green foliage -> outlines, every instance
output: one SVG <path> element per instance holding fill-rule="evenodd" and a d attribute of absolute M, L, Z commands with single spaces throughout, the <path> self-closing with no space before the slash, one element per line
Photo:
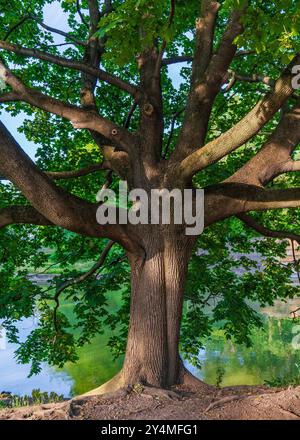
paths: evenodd
<path fill-rule="evenodd" d="M 256 50 L 258 54 L 263 53 L 268 53 L 273 57 L 279 58 L 284 63 L 289 63 L 300 47 L 299 36 L 300 15 L 299 0 L 276 0 L 276 2 L 257 0 L 250 2 L 249 11 L 245 18 L 244 23 L 246 31 L 243 35 L 237 39 L 238 44 L 244 47 L 244 45 Z"/>
<path fill-rule="evenodd" d="M 177 10 L 175 19 L 175 23 L 170 24 L 168 18 L 170 11 L 170 0 L 128 0 L 126 1 L 115 2 L 116 6 L 112 13 L 103 17 L 99 24 L 99 29 L 95 35 L 99 37 L 108 37 L 107 50 L 105 57 L 121 66 L 133 60 L 136 56 L 149 48 L 153 46 L 154 41 L 162 41 L 171 42 L 178 33 L 187 30 L 186 23 L 186 15 L 192 17 L 191 12 L 195 11 L 195 6 L 197 2 L 189 0 L 188 11 L 186 7 L 186 2 L 178 1 L 176 7 Z"/>

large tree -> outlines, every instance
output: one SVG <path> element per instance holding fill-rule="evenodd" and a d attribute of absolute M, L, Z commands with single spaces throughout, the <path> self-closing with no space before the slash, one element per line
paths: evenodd
<path fill-rule="evenodd" d="M 40 325 L 19 347 L 19 360 L 33 362 L 33 372 L 38 372 L 41 360 L 57 366 L 76 358 L 76 346 L 86 343 L 105 325 L 116 331 L 109 343 L 117 354 L 122 352 L 123 342 L 127 339 L 123 369 L 105 389 L 140 383 L 164 388 L 194 379 L 184 367 L 180 355 L 180 334 L 182 330 L 181 353 L 196 362 L 198 350 L 213 324 L 218 322 L 228 336 L 246 343 L 252 325 L 258 324 L 259 318 L 247 300 L 271 304 L 276 297 L 291 297 L 298 292 L 288 283 L 292 268 L 281 264 L 275 257 L 284 255 L 285 244 L 280 241 L 251 240 L 257 234 L 298 242 L 296 209 L 300 204 L 299 162 L 295 160 L 300 139 L 300 99 L 293 85 L 294 67 L 300 64 L 298 28 L 300 21 L 299 1 L 295 0 L 260 1 L 160 0 L 64 0 L 60 4 L 68 21 L 69 31 L 58 29 L 43 18 L 45 8 L 58 8 L 58 3 L 47 0 L 1 2 L 0 75 L 2 83 L 0 101 L 5 109 L 15 117 L 20 113 L 28 115 L 20 129 L 39 146 L 35 163 L 30 159 L 1 122 L 0 129 L 0 174 L 10 182 L 1 184 L 0 216 L 1 238 L 1 317 L 11 340 L 17 341 L 15 322 L 39 309 Z M 205 191 L 205 231 L 200 237 L 185 235 L 185 225 L 98 225 L 96 218 L 95 194 L 101 186 L 114 188 L 119 179 L 125 179 L 130 189 L 181 189 L 203 187 Z M 55 252 L 55 263 L 65 270 L 48 290 L 34 285 L 27 276 L 28 267 L 40 267 L 46 263 L 45 247 Z M 119 289 L 123 291 L 123 305 L 117 313 L 108 312 L 105 292 Z M 72 302 L 80 334 L 72 332 L 70 323 L 59 308 L 62 297 Z M 88 260 L 98 259 L 86 274 L 69 267 L 78 259 Z M 246 255 L 255 250 L 265 257 L 263 268 Z M 184 298 L 190 301 L 181 327 Z M 237 251 L 245 254 L 237 263 L 232 254 Z M 130 313 L 127 308 L 130 271 Z M 212 309 L 207 315 L 204 309 L 208 303 Z"/>

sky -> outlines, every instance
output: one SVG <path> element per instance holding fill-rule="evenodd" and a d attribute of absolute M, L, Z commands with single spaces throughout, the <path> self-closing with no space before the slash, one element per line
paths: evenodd
<path fill-rule="evenodd" d="M 1 120 L 7 128 L 12 134 L 23 149 L 32 159 L 34 159 L 38 145 L 28 141 L 23 133 L 19 133 L 18 129 L 27 116 L 21 113 L 17 116 L 12 116 L 3 110 L 1 112 Z M 62 10 L 58 1 L 48 4 L 44 7 L 44 22 L 55 28 L 62 30 L 66 32 L 70 30 L 67 21 L 67 16 Z M 168 67 L 171 76 L 173 80 L 173 84 L 178 87 L 182 79 L 179 74 L 181 65 L 176 65 Z M 59 44 L 65 42 L 64 36 L 53 34 L 55 44 Z"/>
<path fill-rule="evenodd" d="M 28 116 L 21 114 L 17 116 L 12 116 L 3 110 L 1 112 L 1 120 L 7 128 L 12 134 L 23 149 L 33 160 L 38 146 L 35 144 L 27 140 L 24 134 L 19 132 L 18 129 L 21 125 L 25 118 L 28 118 Z M 66 31 L 70 30 L 69 29 L 65 15 L 60 7 L 59 2 L 54 2 L 54 3 L 46 5 L 44 12 L 44 22 L 51 25 L 53 27 Z M 58 44 L 64 42 L 64 38 L 61 36 L 53 34 L 54 38 L 54 42 Z"/>

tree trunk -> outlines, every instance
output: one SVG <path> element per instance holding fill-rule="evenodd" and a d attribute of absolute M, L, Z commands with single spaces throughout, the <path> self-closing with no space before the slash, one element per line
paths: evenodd
<path fill-rule="evenodd" d="M 187 268 L 189 259 L 193 244 L 193 240 L 186 236 L 165 230 L 152 232 L 144 241 L 145 257 L 143 259 L 130 255 L 132 275 L 131 312 L 129 331 L 126 354 L 122 374 L 124 384 L 130 384 L 141 383 L 163 388 L 179 383 L 182 368 L 179 353 L 179 336 Z"/>

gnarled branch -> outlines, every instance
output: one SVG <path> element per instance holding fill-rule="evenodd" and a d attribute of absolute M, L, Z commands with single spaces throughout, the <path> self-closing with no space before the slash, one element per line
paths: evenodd
<path fill-rule="evenodd" d="M 251 211 L 264 211 L 273 209 L 292 208 L 300 208 L 300 188 L 276 189 L 265 189 L 259 186 L 248 184 L 229 182 L 205 188 L 205 225 L 207 226 L 217 221 Z"/>
<path fill-rule="evenodd" d="M 257 103 L 255 107 L 241 120 L 234 126 L 225 133 L 198 150 L 191 154 L 182 161 L 180 165 L 180 173 L 184 179 L 188 179 L 197 172 L 216 162 L 245 143 L 252 137 L 259 132 L 262 127 L 268 122 L 294 92 L 291 82 L 292 78 L 291 68 L 300 63 L 300 54 L 298 54 L 282 75 L 276 82 L 273 90 Z"/>

